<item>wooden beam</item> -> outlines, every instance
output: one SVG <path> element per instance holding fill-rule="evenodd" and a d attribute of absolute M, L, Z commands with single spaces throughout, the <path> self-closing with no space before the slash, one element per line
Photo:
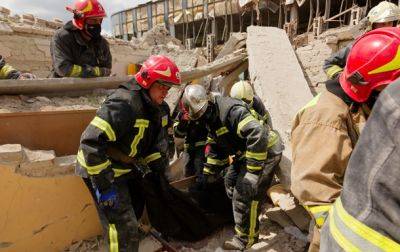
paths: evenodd
<path fill-rule="evenodd" d="M 133 76 L 122 76 L 118 77 L 86 78 L 70 78 L 48 79 L 20 80 L 0 80 L 0 95 L 21 95 L 59 93 L 78 91 L 85 91 L 97 89 L 115 89 L 121 84 L 130 80 Z M 203 66 L 194 69 L 189 71 L 185 71 L 181 72 L 181 76 L 182 84 L 208 75 L 212 73 L 216 73 L 226 71 L 235 68 L 235 66 L 246 59 L 247 55 L 243 50 L 241 50 L 226 56 L 220 59 Z"/>

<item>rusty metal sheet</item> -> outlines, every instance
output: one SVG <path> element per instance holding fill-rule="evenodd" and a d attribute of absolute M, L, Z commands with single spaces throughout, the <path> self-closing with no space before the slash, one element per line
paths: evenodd
<path fill-rule="evenodd" d="M 6 113 L 0 114 L 0 145 L 5 144 L 20 144 L 30 149 L 37 150 L 54 150 L 58 156 L 69 155 L 76 154 L 81 134 L 93 118 L 96 110 L 76 110 L 72 111 L 57 111 L 35 112 L 28 112 Z"/>

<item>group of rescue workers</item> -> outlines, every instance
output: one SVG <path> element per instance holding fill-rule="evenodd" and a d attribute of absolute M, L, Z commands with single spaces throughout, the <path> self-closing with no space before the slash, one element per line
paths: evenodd
<path fill-rule="evenodd" d="M 138 251 L 139 245 L 138 221 L 144 208 L 143 196 L 135 183 L 135 176 L 149 177 L 164 173 L 174 153 L 173 136 L 185 139 L 185 152 L 190 156 L 184 171 L 186 176 L 197 175 L 196 184 L 206 186 L 223 178 L 226 195 L 232 201 L 235 236 L 223 244 L 225 250 L 246 250 L 259 240 L 259 213 L 280 162 L 284 147 L 278 132 L 273 128 L 271 117 L 249 81 L 238 81 L 232 86 L 229 97 L 208 91 L 200 84 L 187 84 L 180 100 L 176 118 L 171 118 L 170 109 L 164 100 L 171 87 L 181 87 L 180 73 L 175 63 L 164 55 L 149 56 L 135 76 L 108 96 L 82 135 L 77 156 L 77 174 L 82 176 L 96 203 L 110 251 Z M 395 82 L 400 75 L 400 28 L 396 28 L 400 15 L 400 8 L 392 3 L 383 1 L 368 12 L 369 30 L 354 42 L 325 61 L 324 68 L 330 80 L 326 81 L 326 90 L 316 96 L 297 113 L 292 126 L 291 139 L 292 159 L 291 192 L 312 216 L 312 240 L 308 251 L 400 251 L 400 217 L 399 168 L 400 85 Z M 111 75 L 112 58 L 107 40 L 101 36 L 101 25 L 106 12 L 98 0 L 77 0 L 73 7 L 66 7 L 73 15 L 73 19 L 56 32 L 51 42 L 51 53 L 53 61 L 52 77 L 102 77 Z M 30 74 L 23 74 L 9 65 L 0 56 L 0 79 L 35 78 Z M 394 83 L 391 88 L 381 94 L 381 90 Z"/>

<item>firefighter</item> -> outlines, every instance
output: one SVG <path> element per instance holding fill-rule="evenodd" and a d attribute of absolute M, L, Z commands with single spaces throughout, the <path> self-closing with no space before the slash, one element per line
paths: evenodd
<path fill-rule="evenodd" d="M 268 128 L 252 115 L 247 104 L 236 99 L 214 95 L 209 100 L 203 85 L 188 85 L 185 90 L 182 100 L 184 107 L 189 113 L 190 120 L 200 120 L 204 121 L 209 131 L 209 137 L 206 149 L 206 162 L 204 166 L 204 180 L 205 186 L 212 184 L 221 176 L 221 172 L 229 166 L 229 155 L 235 155 L 232 166 L 240 170 L 238 178 L 234 181 L 230 181 L 227 186 L 234 189 L 226 192 L 233 202 L 235 227 L 236 233 L 233 239 L 225 241 L 223 248 L 229 250 L 243 250 L 252 246 L 258 239 L 259 222 L 258 217 L 265 195 L 266 189 L 271 183 L 274 171 L 280 160 L 282 153 L 274 153 L 274 148 L 268 146 Z"/>
<path fill-rule="evenodd" d="M 310 251 L 317 251 L 319 247 L 319 230 L 322 226 L 332 204 L 340 195 L 342 188 L 345 171 L 351 154 L 375 101 L 381 90 L 391 83 L 400 76 L 400 61 L 398 53 L 400 45 L 400 29 L 391 27 L 374 30 L 365 34 L 355 42 L 349 54 L 347 64 L 338 80 L 331 80 L 326 82 L 326 90 L 315 97 L 303 108 L 297 114 L 292 127 L 291 140 L 292 149 L 291 190 L 295 196 L 314 218 L 314 233 L 313 240 L 310 246 Z"/>
<path fill-rule="evenodd" d="M 177 116 L 177 119 L 174 125 L 174 133 L 175 137 L 185 139 L 184 149 L 187 154 L 189 159 L 185 166 L 185 177 L 196 175 L 201 181 L 203 174 L 203 169 L 205 161 L 205 155 L 204 153 L 208 132 L 204 121 L 191 121 L 188 112 L 181 106 L 180 111 Z"/>
<path fill-rule="evenodd" d="M 14 68 L 10 65 L 6 63 L 5 59 L 0 55 L 0 80 L 3 79 L 32 79 L 36 78 L 35 75 L 34 75 L 30 73 L 22 73 Z"/>
<path fill-rule="evenodd" d="M 250 81 L 243 81 L 243 80 L 235 83 L 232 87 L 230 91 L 230 96 L 233 98 L 239 99 L 247 103 L 248 104 L 253 115 L 261 120 L 263 120 L 272 130 L 272 121 L 269 113 L 266 109 L 261 99 L 261 98 L 254 94 L 253 88 L 249 82 Z"/>
<path fill-rule="evenodd" d="M 373 30 L 379 28 L 396 26 L 398 21 L 400 18 L 400 8 L 396 5 L 387 1 L 383 1 L 369 11 L 367 18 L 368 26 L 366 30 L 368 31 Z M 327 75 L 328 79 L 334 79 L 338 77 L 340 72 L 342 72 L 344 67 L 353 43 L 349 43 L 348 45 L 340 50 L 324 61 L 323 69 Z"/>
<path fill-rule="evenodd" d="M 56 31 L 51 41 L 50 50 L 53 63 L 52 78 L 69 77 L 79 77 L 84 78 L 109 76 L 111 72 L 112 62 L 112 58 L 107 40 L 101 36 L 102 22 L 104 17 L 106 17 L 106 12 L 100 3 L 96 0 L 76 0 L 73 7 L 66 8 L 74 14 L 73 20 L 66 23 L 63 27 Z"/>
<path fill-rule="evenodd" d="M 347 168 L 342 192 L 330 211 L 328 219 L 322 230 L 321 237 L 321 251 L 400 251 L 400 204 L 400 177 L 399 173 L 400 149 L 400 118 L 399 114 L 400 108 L 400 84 L 398 80 L 397 83 L 390 86 L 381 94 L 363 131 L 351 157 Z"/>
<path fill-rule="evenodd" d="M 77 157 L 77 173 L 82 176 L 90 176 L 93 188 L 88 188 L 96 192 L 95 200 L 107 220 L 107 237 L 111 251 L 138 251 L 138 225 L 137 220 L 141 215 L 143 208 L 143 195 L 135 182 L 139 177 L 163 173 L 167 163 L 162 156 L 159 143 L 159 134 L 167 124 L 168 115 L 163 108 L 165 104 L 164 100 L 171 86 L 180 86 L 179 70 L 173 61 L 164 56 L 152 56 L 144 62 L 142 67 L 132 80 L 122 85 L 112 94 L 108 97 L 97 112 L 95 117 L 83 133 Z"/>

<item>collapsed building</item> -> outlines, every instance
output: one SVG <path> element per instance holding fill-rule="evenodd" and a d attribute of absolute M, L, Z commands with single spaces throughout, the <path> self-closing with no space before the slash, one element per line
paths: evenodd
<path fill-rule="evenodd" d="M 267 8 L 260 3 L 260 9 L 267 11 L 269 18 L 261 14 L 261 23 L 284 28 L 248 27 L 255 19 L 255 13 L 242 15 L 231 10 L 230 18 L 254 18 L 238 30 L 234 21 L 228 29 L 229 35 L 221 48 L 215 48 L 215 60 L 209 57 L 207 48 L 187 49 L 181 44 L 189 35 L 182 36 L 184 31 L 189 34 L 200 29 L 185 20 L 184 15 L 191 16 L 177 7 L 176 12 L 186 13 L 176 20 L 175 36 L 171 27 L 158 26 L 159 14 L 152 17 L 151 27 L 147 22 L 134 39 L 135 33 L 125 33 L 121 30 L 117 37 L 130 38 L 131 41 L 109 38 L 113 60 L 113 73 L 118 76 L 99 79 L 42 79 L 27 81 L 2 81 L 0 88 L 0 195 L 4 200 L 0 212 L 0 222 L 3 228 L 0 232 L 0 249 L 7 251 L 18 251 L 30 249 L 50 251 L 59 251 L 69 247 L 69 251 L 97 251 L 102 245 L 96 238 L 88 245 L 80 241 L 102 234 L 92 199 L 79 178 L 73 176 L 76 151 L 81 133 L 93 117 L 96 110 L 109 92 L 130 77 L 126 76 L 130 65 L 139 64 L 151 54 L 166 54 L 176 61 L 182 72 L 183 82 L 198 80 L 213 89 L 212 79 L 219 78 L 221 73 L 228 73 L 218 81 L 217 89 L 226 94 L 239 75 L 247 70 L 257 92 L 273 116 L 274 123 L 288 145 L 291 120 L 296 112 L 312 98 L 312 94 L 321 89 L 326 78 L 321 68 L 323 59 L 354 39 L 356 33 L 352 27 L 346 27 L 295 36 L 290 41 L 285 33 L 291 25 L 298 24 L 294 34 L 309 30 L 308 23 L 303 21 L 303 9 L 314 8 L 323 10 L 330 1 L 317 5 L 312 1 L 285 1 L 292 5 L 279 4 L 275 1 L 265 1 Z M 51 66 L 49 47 L 51 37 L 57 27 L 63 24 L 58 21 L 45 21 L 31 15 L 10 16 L 10 11 L 0 7 L 0 52 L 10 63 L 23 71 L 29 71 L 42 78 L 47 77 Z M 290 185 L 290 149 L 287 147 L 279 176 L 283 185 L 279 193 L 267 192 L 271 200 L 263 212 L 262 243 L 257 250 L 286 251 L 303 251 L 306 245 L 308 222 L 307 216 L 300 210 L 287 190 Z M 205 241 L 192 244 L 170 243 L 181 251 L 215 251 L 223 238 L 230 235 L 232 230 L 224 229 Z M 141 244 L 143 251 L 154 251 L 163 246 L 156 241 L 146 239 Z M 283 19 L 292 15 L 289 7 L 297 9 L 299 19 L 291 24 Z M 179 93 L 174 92 L 167 99 L 171 107 L 175 106 Z M 224 15 L 217 15 L 215 25 L 222 28 L 225 24 Z M 214 29 L 218 41 L 225 41 L 220 29 Z M 337 2 L 331 4 L 330 18 L 335 17 Z M 160 1 L 139 6 L 147 10 L 155 4 L 166 3 Z M 370 6 L 371 1 L 359 1 L 359 6 Z M 272 2 L 280 7 L 275 14 L 271 9 Z M 215 6 L 227 6 L 225 2 L 214 2 Z M 193 23 L 201 24 L 204 20 L 194 18 Z M 178 177 L 176 170 L 183 168 L 178 164 L 173 173 Z M 342 4 L 341 11 L 349 6 Z M 113 27 L 119 29 L 122 23 Z"/>

